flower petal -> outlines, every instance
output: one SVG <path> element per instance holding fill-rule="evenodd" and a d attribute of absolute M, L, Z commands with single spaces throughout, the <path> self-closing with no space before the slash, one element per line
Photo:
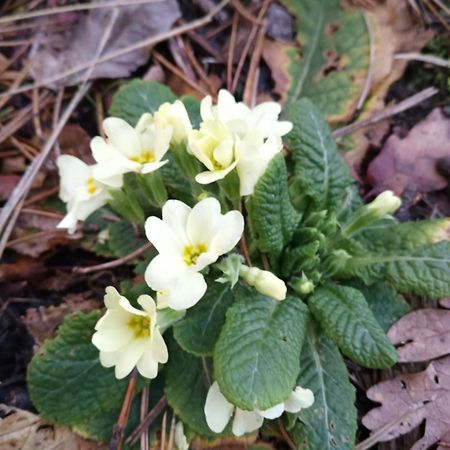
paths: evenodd
<path fill-rule="evenodd" d="M 258 429 L 262 426 L 264 419 L 261 415 L 254 411 L 246 411 L 236 408 L 232 427 L 232 431 L 235 436 L 241 436 L 247 433 L 252 432 Z"/>
<path fill-rule="evenodd" d="M 221 170 L 209 171 L 202 172 L 196 175 L 195 180 L 200 184 L 209 184 L 224 178 L 229 173 L 236 167 L 238 161 L 234 161 L 233 163 L 226 168 Z"/>
<path fill-rule="evenodd" d="M 119 300 L 119 304 L 122 309 L 126 312 L 132 315 L 135 315 L 145 317 L 147 316 L 147 313 L 134 307 L 130 304 L 129 300 L 122 296 Z"/>
<path fill-rule="evenodd" d="M 242 214 L 238 211 L 230 211 L 220 218 L 219 228 L 220 232 L 216 233 L 210 243 L 209 251 L 222 255 L 228 252 L 236 246 L 240 239 L 244 230 L 244 219 Z"/>
<path fill-rule="evenodd" d="M 195 204 L 189 216 L 187 222 L 187 233 L 189 240 L 192 244 L 205 244 L 209 252 L 209 244 L 219 230 L 219 224 L 222 217 L 220 204 L 216 198 L 209 197 Z"/>
<path fill-rule="evenodd" d="M 176 256 L 164 254 L 159 254 L 152 260 L 146 270 L 144 275 L 146 283 L 155 291 L 162 291 L 166 289 L 172 288 L 176 279 L 183 277 L 187 267 Z"/>
<path fill-rule="evenodd" d="M 169 225 L 164 221 L 156 217 L 152 216 L 145 221 L 145 231 L 148 239 L 155 247 L 159 253 L 169 255 L 180 255 L 182 250 L 183 244 L 179 237 Z"/>
<path fill-rule="evenodd" d="M 137 302 L 152 319 L 156 316 L 156 306 L 155 302 L 151 296 L 149 295 L 143 294 L 145 295 L 140 295 L 137 300 Z"/>
<path fill-rule="evenodd" d="M 109 309 L 114 309 L 119 307 L 119 301 L 121 297 L 120 293 L 117 290 L 117 289 L 112 286 L 108 286 L 105 290 L 104 302 L 106 307 Z"/>
<path fill-rule="evenodd" d="M 164 205 L 162 209 L 162 218 L 165 223 L 171 228 L 177 237 L 179 242 L 183 245 L 185 245 L 187 241 L 186 234 L 187 224 L 188 218 L 192 210 L 189 206 L 182 202 L 177 200 L 168 200 Z"/>
<path fill-rule="evenodd" d="M 296 413 L 302 409 L 309 408 L 314 402 L 314 394 L 310 389 L 306 389 L 299 386 L 297 386 L 294 391 L 290 394 L 288 398 L 285 402 L 285 409 L 287 412 Z"/>
<path fill-rule="evenodd" d="M 285 407 L 284 403 L 280 403 L 266 410 L 262 411 L 257 410 L 259 414 L 265 418 L 270 419 L 274 419 L 280 417 L 283 413 L 285 409 Z"/>
<path fill-rule="evenodd" d="M 153 331 L 152 337 L 149 343 L 148 350 L 152 355 L 155 360 L 160 363 L 166 363 L 168 360 L 168 350 L 164 340 L 157 326 Z"/>
<path fill-rule="evenodd" d="M 158 371 L 158 363 L 154 359 L 152 353 L 146 350 L 138 361 L 136 366 L 138 370 L 141 375 L 147 378 L 152 379 L 156 378 Z"/>
<path fill-rule="evenodd" d="M 168 292 L 167 300 L 169 307 L 175 310 L 180 310 L 187 309 L 193 306 L 202 298 L 206 291 L 207 285 L 203 275 L 199 273 L 189 273 L 184 276 L 173 280 L 173 284 L 171 286 L 167 286 Z"/>
<path fill-rule="evenodd" d="M 169 160 L 165 160 L 163 161 L 148 163 L 144 164 L 141 169 L 141 173 L 145 174 L 153 172 L 157 170 L 169 162 Z"/>
<path fill-rule="evenodd" d="M 109 117 L 103 121 L 103 129 L 108 138 L 108 143 L 113 146 L 127 158 L 134 156 L 137 153 L 141 153 L 141 144 L 138 132 L 130 125 L 122 119 L 114 117 Z"/>
<path fill-rule="evenodd" d="M 206 399 L 204 410 L 206 421 L 210 429 L 216 433 L 221 433 L 225 428 L 229 421 L 235 407 L 225 398 L 221 392 L 217 382 L 214 382 L 209 389 Z"/>
<path fill-rule="evenodd" d="M 144 353 L 145 349 L 148 339 L 133 339 L 126 347 L 121 350 L 119 358 L 115 367 L 115 372 L 116 378 L 120 379 L 126 377 L 133 369 L 137 363 Z"/>
<path fill-rule="evenodd" d="M 134 336 L 133 332 L 131 328 L 127 326 L 121 326 L 123 327 L 100 329 L 93 334 L 92 338 L 92 342 L 99 350 L 107 352 L 113 352 L 121 350 L 125 347 L 132 341 Z"/>

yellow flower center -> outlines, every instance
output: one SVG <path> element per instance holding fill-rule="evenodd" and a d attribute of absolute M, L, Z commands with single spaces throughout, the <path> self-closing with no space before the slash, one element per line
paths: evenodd
<path fill-rule="evenodd" d="M 203 253 L 207 251 L 206 245 L 202 244 L 197 244 L 195 245 L 186 245 L 183 250 L 183 259 L 186 265 L 191 266 L 196 264 L 199 256 Z"/>
<path fill-rule="evenodd" d="M 128 322 L 128 326 L 133 330 L 135 338 L 144 338 L 150 336 L 150 317 L 146 316 L 133 316 Z"/>
<path fill-rule="evenodd" d="M 88 179 L 86 183 L 87 185 L 87 192 L 90 194 L 94 194 L 97 189 L 94 179 L 92 177 Z"/>
<path fill-rule="evenodd" d="M 144 151 L 138 156 L 134 156 L 130 158 L 133 161 L 142 164 L 155 162 L 155 156 L 153 152 L 154 151 L 149 150 L 148 151 Z"/>

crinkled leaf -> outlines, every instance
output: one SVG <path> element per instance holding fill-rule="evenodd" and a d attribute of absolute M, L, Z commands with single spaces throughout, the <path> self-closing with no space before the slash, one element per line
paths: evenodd
<path fill-rule="evenodd" d="M 376 255 L 365 252 L 359 256 L 349 259 L 341 273 L 358 277 L 367 283 L 383 278 L 392 283 L 400 293 L 414 293 L 434 298 L 441 298 L 450 296 L 450 241 L 442 241 L 431 245 L 420 247 L 390 255 Z"/>
<path fill-rule="evenodd" d="M 308 304 L 312 313 L 321 325 L 327 335 L 340 348 L 343 353 L 362 366 L 374 368 L 390 367 L 397 361 L 398 355 L 375 318 L 362 293 L 353 288 L 336 285 L 318 288 L 310 298 Z"/>
<path fill-rule="evenodd" d="M 42 417 L 52 423 L 70 426 L 76 426 L 85 423 L 88 419 L 101 413 L 120 409 L 128 380 L 116 380 L 113 368 L 107 369 L 101 366 L 99 360 L 99 352 L 90 341 L 99 316 L 98 312 L 90 312 L 67 317 L 59 330 L 56 338 L 46 341 L 33 358 L 28 368 L 27 379 L 31 399 Z"/>
<path fill-rule="evenodd" d="M 447 434 L 450 427 L 450 356 L 432 362 L 423 372 L 402 374 L 390 380 L 384 381 L 373 386 L 367 391 L 367 395 L 370 400 L 382 404 L 370 411 L 362 419 L 364 426 L 375 432 L 389 425 L 389 431 L 384 433 L 380 437 L 380 441 L 387 441 L 407 433 L 418 426 L 426 420 L 424 435 L 412 446 L 410 450 L 425 450 L 435 444 Z"/>
<path fill-rule="evenodd" d="M 393 323 L 409 312 L 409 304 L 391 287 L 387 284 L 382 282 L 377 282 L 368 286 L 359 281 L 356 281 L 350 284 L 360 291 L 364 296 L 377 321 L 385 332 L 387 332 Z"/>
<path fill-rule="evenodd" d="M 121 221 L 111 224 L 108 228 L 108 244 L 113 254 L 117 257 L 122 257 L 128 255 L 142 246 L 148 241 L 142 237 L 136 235 L 136 231 L 130 222 Z"/>
<path fill-rule="evenodd" d="M 277 257 L 281 252 L 285 244 L 289 242 L 301 218 L 292 205 L 289 198 L 287 178 L 287 171 L 285 161 L 283 155 L 279 154 L 274 157 L 270 162 L 265 172 L 258 181 L 253 194 L 250 199 L 250 215 L 253 226 L 259 237 L 258 246 L 261 251 Z"/>
<path fill-rule="evenodd" d="M 298 415 L 299 420 L 290 432 L 293 439 L 299 449 L 318 450 L 349 450 L 354 448 L 356 429 L 355 389 L 349 381 L 346 366 L 338 349 L 320 330 L 317 326 L 311 326 L 307 333 L 300 360 L 301 371 L 297 384 L 312 390 L 315 397 L 314 404 L 309 408 L 302 410 Z"/>
<path fill-rule="evenodd" d="M 279 302 L 263 295 L 249 287 L 235 287 L 235 303 L 228 309 L 225 322 L 215 348 L 214 359 L 215 376 L 222 392 L 232 403 L 243 409 L 250 410 L 259 409 L 264 410 L 285 400 L 294 387 L 299 371 L 299 357 L 303 341 L 308 312 L 306 306 L 297 298 L 289 296 L 283 301 Z"/>
<path fill-rule="evenodd" d="M 367 74 L 370 54 L 368 30 L 363 17 L 360 11 L 341 8 L 339 0 L 285 0 L 284 2 L 296 19 L 297 38 L 300 43 L 301 51 L 301 59 L 294 50 L 288 50 L 288 55 L 291 60 L 289 71 L 291 85 L 285 107 L 289 110 L 295 101 L 302 97 L 307 97 L 314 101 L 329 118 L 333 122 L 346 120 L 350 118 L 360 97 Z"/>
<path fill-rule="evenodd" d="M 135 79 L 131 81 L 124 83 L 113 97 L 109 111 L 109 115 L 122 118 L 134 127 L 143 113 L 149 113 L 153 114 L 158 109 L 160 105 L 166 102 L 173 102 L 176 98 L 170 89 L 163 85 L 153 81 L 148 81 Z"/>
<path fill-rule="evenodd" d="M 392 220 L 384 220 L 362 231 L 356 238 L 362 242 L 365 247 L 374 252 L 378 251 L 382 253 L 406 250 L 424 245 L 432 244 L 450 238 L 450 219 L 446 218 L 442 219 L 435 219 L 407 222 L 399 224 Z"/>
<path fill-rule="evenodd" d="M 313 201 L 317 210 L 324 209 L 332 209 L 340 211 L 348 197 L 353 183 L 346 165 L 338 152 L 336 143 L 325 120 L 321 111 L 308 99 L 304 98 L 293 104 L 290 110 L 289 117 L 293 124 L 293 129 L 288 135 L 289 146 L 295 163 L 294 174 L 301 192 L 307 194 Z"/>
<path fill-rule="evenodd" d="M 450 353 L 450 310 L 434 309 L 427 308 L 411 312 L 393 325 L 389 331 L 388 336 L 392 343 L 397 346 L 400 357 L 399 362 L 409 362 L 426 361 L 446 355 Z"/>
<path fill-rule="evenodd" d="M 229 284 L 216 283 L 212 282 L 209 287 L 206 294 L 198 304 L 188 310 L 184 319 L 174 326 L 174 336 L 180 345 L 184 350 L 199 356 L 213 356 L 214 348 L 225 319 L 225 314 L 228 308 L 233 303 L 234 297 Z"/>
<path fill-rule="evenodd" d="M 206 359 L 193 356 L 193 355 L 184 351 L 173 338 L 168 340 L 169 356 L 169 360 L 165 368 L 166 385 L 165 390 L 168 402 L 178 417 L 194 431 L 204 436 L 216 436 L 216 434 L 210 430 L 206 422 L 204 411 L 204 406 L 211 379 Z"/>

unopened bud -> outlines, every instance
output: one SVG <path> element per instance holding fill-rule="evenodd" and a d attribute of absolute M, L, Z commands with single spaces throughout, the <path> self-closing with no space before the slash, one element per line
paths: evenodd
<path fill-rule="evenodd" d="M 287 290 L 286 283 L 269 271 L 262 270 L 258 268 L 243 265 L 240 269 L 240 276 L 250 285 L 256 288 L 260 293 L 280 301 L 286 299 Z"/>
<path fill-rule="evenodd" d="M 371 203 L 367 204 L 367 210 L 371 212 L 376 214 L 379 219 L 385 217 L 386 215 L 394 213 L 401 205 L 401 199 L 397 196 L 391 191 L 384 191 L 375 198 Z"/>

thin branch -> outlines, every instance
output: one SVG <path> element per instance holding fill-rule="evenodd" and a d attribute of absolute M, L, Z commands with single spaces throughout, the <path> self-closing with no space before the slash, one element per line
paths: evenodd
<path fill-rule="evenodd" d="M 279 429 L 283 437 L 290 448 L 291 450 L 295 450 L 298 448 L 297 447 L 287 432 L 281 419 L 278 419 L 278 421 Z"/>
<path fill-rule="evenodd" d="M 176 419 L 175 414 L 173 414 L 171 420 L 170 431 L 168 443 L 167 450 L 173 450 L 174 448 L 175 428 L 176 423 Z"/>
<path fill-rule="evenodd" d="M 360 129 L 373 124 L 379 122 L 413 107 L 435 95 L 438 91 L 435 87 L 430 87 L 404 100 L 396 105 L 387 108 L 382 111 L 375 113 L 371 117 L 338 129 L 333 132 L 332 134 L 334 138 L 339 138 L 346 135 L 351 134 Z"/>
<path fill-rule="evenodd" d="M 394 56 L 394 59 L 398 59 L 409 60 L 419 61 L 447 68 L 450 68 L 450 60 L 437 57 L 432 55 L 428 55 L 412 52 L 408 53 L 399 53 Z"/>
<path fill-rule="evenodd" d="M 145 386 L 142 391 L 141 395 L 140 414 L 140 420 L 142 421 L 145 417 L 148 411 L 149 391 L 149 387 Z M 141 435 L 140 442 L 140 449 L 143 450 L 149 450 L 149 444 L 148 433 L 144 433 Z"/>
<path fill-rule="evenodd" d="M 88 68 L 93 64 L 100 64 L 142 48 L 149 47 L 170 38 L 205 25 L 211 21 L 217 13 L 221 11 L 226 6 L 230 0 L 223 0 L 220 4 L 209 13 L 203 17 L 187 24 L 182 25 L 164 33 L 137 42 L 131 45 L 106 54 L 96 60 L 91 60 L 83 63 L 73 68 L 37 83 L 25 85 L 20 88 L 4 93 L 0 93 L 0 98 L 6 95 L 11 95 L 24 92 L 37 87 L 46 86 L 79 72 Z"/>
<path fill-rule="evenodd" d="M 151 423 L 155 420 L 164 409 L 168 403 L 164 394 L 160 399 L 141 422 L 138 426 L 131 434 L 126 441 L 127 444 L 135 444 L 139 440 L 142 433 L 146 432 Z"/>
<path fill-rule="evenodd" d="M 160 450 L 165 450 L 166 444 L 166 438 L 167 418 L 167 412 L 166 410 L 163 416 L 161 428 L 161 435 Z"/>
<path fill-rule="evenodd" d="M 138 372 L 135 368 L 130 375 L 129 382 L 120 413 L 119 417 L 116 424 L 114 425 L 112 435 L 108 448 L 108 450 L 122 450 L 125 429 L 127 425 L 131 408 L 133 398 L 137 382 Z"/>
<path fill-rule="evenodd" d="M 74 273 L 84 273 L 82 274 L 90 273 L 102 270 L 106 270 L 114 268 L 122 265 L 138 257 L 144 253 L 152 247 L 152 243 L 147 243 L 133 252 L 123 257 L 104 263 L 92 266 L 84 267 L 74 267 L 73 270 Z"/>
<path fill-rule="evenodd" d="M 48 8 L 25 13 L 7 16 L 0 18 L 0 24 L 21 20 L 30 19 L 39 17 L 71 12 L 82 11 L 108 7 L 116 7 L 149 3 L 160 3 L 165 0 L 110 0 L 107 2 L 96 2 L 63 6 L 62 7 Z"/>

